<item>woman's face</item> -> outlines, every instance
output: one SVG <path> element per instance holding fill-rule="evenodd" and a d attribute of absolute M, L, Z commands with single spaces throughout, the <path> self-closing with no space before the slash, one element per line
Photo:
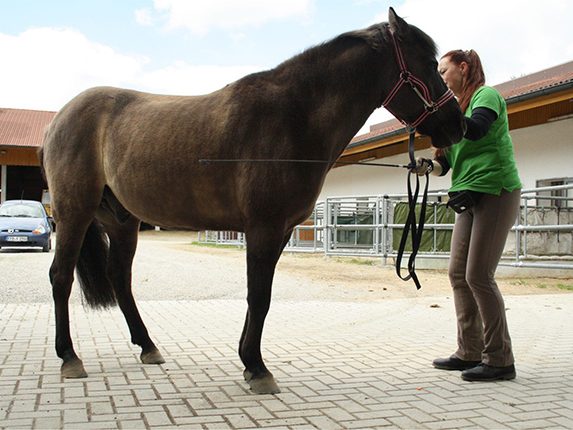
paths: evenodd
<path fill-rule="evenodd" d="M 458 65 L 450 61 L 449 57 L 445 57 L 440 60 L 438 67 L 438 71 L 444 81 L 448 87 L 458 98 L 461 94 L 463 89 L 464 81 L 464 76 L 467 71 L 467 63 L 463 62 Z"/>

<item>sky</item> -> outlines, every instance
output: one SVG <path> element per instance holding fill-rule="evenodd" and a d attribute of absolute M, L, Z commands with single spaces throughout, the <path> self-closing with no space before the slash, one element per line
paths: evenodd
<path fill-rule="evenodd" d="M 272 68 L 308 48 L 346 32 L 388 20 L 388 7 L 392 5 L 398 14 L 430 35 L 438 45 L 440 55 L 452 49 L 475 49 L 482 59 L 488 84 L 493 85 L 573 60 L 573 0 L 394 0 L 125 0 L 0 0 L 0 108 L 10 108 L 57 111 L 68 101 L 83 90 L 97 85 L 109 85 L 157 93 L 191 95 L 209 93 L 247 74 Z M 392 118 L 384 109 L 377 109 L 358 134 L 368 132 L 368 126 Z"/>

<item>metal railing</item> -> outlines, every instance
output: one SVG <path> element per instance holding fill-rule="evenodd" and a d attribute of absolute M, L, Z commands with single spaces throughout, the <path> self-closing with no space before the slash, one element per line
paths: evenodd
<path fill-rule="evenodd" d="M 329 255 L 362 256 L 380 257 L 386 260 L 395 258 L 397 254 L 394 244 L 394 233 L 400 235 L 404 226 L 403 222 L 395 222 L 397 206 L 406 202 L 407 194 L 398 194 L 330 197 L 316 204 L 312 214 L 306 222 L 296 227 L 286 248 L 290 252 L 319 252 Z M 573 184 L 527 189 L 521 191 L 522 203 L 520 212 L 513 227 L 500 265 L 517 267 L 573 269 L 572 247 L 573 235 L 573 197 L 539 195 L 542 193 L 573 189 Z M 418 258 L 449 259 L 449 236 L 442 236 L 453 229 L 453 212 L 444 216 L 447 193 L 444 189 L 428 192 L 428 204 L 424 234 L 431 236 L 428 249 L 418 251 Z M 201 232 L 199 241 L 221 244 L 245 246 L 245 234 L 233 232 Z M 546 250 L 536 254 L 530 252 L 534 247 L 532 243 L 541 234 L 560 242 L 565 251 Z M 536 211 L 556 212 L 556 223 L 529 223 Z M 532 205 L 531 201 L 562 201 L 566 207 L 542 206 Z M 547 237 L 542 242 L 548 244 Z M 452 220 L 447 223 L 443 218 Z M 442 245 L 448 243 L 447 249 Z"/>
<path fill-rule="evenodd" d="M 525 189 L 521 191 L 522 202 L 520 215 L 512 229 L 515 239 L 515 257 L 513 262 L 502 261 L 501 265 L 507 266 L 552 269 L 573 269 L 571 261 L 572 249 L 571 242 L 573 238 L 573 225 L 570 220 L 573 212 L 573 199 L 568 191 L 566 196 L 558 196 L 554 195 L 548 196 L 539 194 L 545 192 L 553 192 L 573 189 L 573 184 L 562 185 Z M 559 240 L 560 232 L 564 232 L 569 235 L 569 249 L 561 255 L 529 255 L 529 248 L 528 243 L 531 239 L 531 233 L 552 233 Z M 565 202 L 565 208 L 554 206 L 541 206 L 542 210 L 546 208 L 556 212 L 556 224 L 542 224 L 532 225 L 528 223 L 530 209 L 539 210 L 540 206 L 534 204 L 530 206 L 530 200 L 553 201 Z M 564 211 L 567 215 L 567 221 L 564 225 L 560 223 L 561 216 L 560 211 Z"/>
<path fill-rule="evenodd" d="M 245 242 L 245 237 L 244 233 L 240 232 L 228 231 L 214 231 L 209 230 L 205 231 L 198 231 L 198 242 L 203 243 L 221 245 L 225 245 L 244 246 Z"/>

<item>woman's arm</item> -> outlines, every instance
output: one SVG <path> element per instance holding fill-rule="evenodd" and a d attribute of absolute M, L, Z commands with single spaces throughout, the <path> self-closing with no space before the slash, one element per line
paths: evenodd
<path fill-rule="evenodd" d="M 473 141 L 478 140 L 487 134 L 492 124 L 498 117 L 497 112 L 485 107 L 480 107 L 473 109 L 471 117 L 465 117 L 467 128 L 464 137 Z M 432 160 L 425 158 L 418 158 L 416 165 L 411 171 L 421 176 L 430 173 L 435 176 L 443 176 L 448 173 L 450 166 L 445 156 L 441 155 Z"/>
<path fill-rule="evenodd" d="M 497 118 L 498 116 L 496 112 L 486 107 L 477 107 L 472 112 L 471 118 L 465 117 L 465 119 L 467 130 L 464 136 L 466 138 L 473 141 L 478 140 L 485 136 L 489 130 L 492 124 Z"/>

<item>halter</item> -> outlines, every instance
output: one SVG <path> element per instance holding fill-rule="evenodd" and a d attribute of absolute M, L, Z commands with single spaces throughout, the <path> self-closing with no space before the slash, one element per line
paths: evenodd
<path fill-rule="evenodd" d="M 393 31 L 389 31 L 393 44 L 397 62 L 400 69 L 400 75 L 398 81 L 382 103 L 385 108 L 391 112 L 404 124 L 408 127 L 414 129 L 422 123 L 428 116 L 437 111 L 454 96 L 453 92 L 449 89 L 440 97 L 435 101 L 432 100 L 430 92 L 425 83 L 414 75 L 408 70 L 401 50 Z M 389 107 L 389 105 L 404 84 L 408 84 L 417 96 L 422 102 L 424 106 L 424 111 L 411 124 L 395 115 Z"/>
<path fill-rule="evenodd" d="M 409 133 L 409 142 L 408 146 L 410 162 L 409 167 L 414 167 L 416 163 L 414 152 L 414 143 L 416 127 L 420 125 L 425 119 L 454 97 L 453 92 L 449 89 L 435 101 L 432 100 L 430 92 L 425 83 L 408 71 L 403 55 L 393 31 L 389 30 L 400 71 L 399 79 L 381 104 L 406 126 Z M 420 188 L 420 184 L 418 176 L 414 174 L 416 181 L 415 189 L 413 192 L 410 178 L 413 173 L 409 170 L 407 182 L 409 210 L 398 249 L 395 265 L 397 276 L 405 281 L 412 279 L 418 289 L 422 288 L 415 272 L 415 260 L 421 244 L 426 212 L 429 181 L 428 173 L 426 173 L 426 181 L 423 193 L 418 224 L 416 224 L 416 204 Z M 390 109 L 389 105 L 400 90 L 407 83 L 424 105 L 424 110 L 411 124 L 400 118 Z M 401 262 L 405 249 L 408 236 L 410 232 L 412 249 L 407 264 L 408 273 L 405 277 L 401 275 Z"/>

